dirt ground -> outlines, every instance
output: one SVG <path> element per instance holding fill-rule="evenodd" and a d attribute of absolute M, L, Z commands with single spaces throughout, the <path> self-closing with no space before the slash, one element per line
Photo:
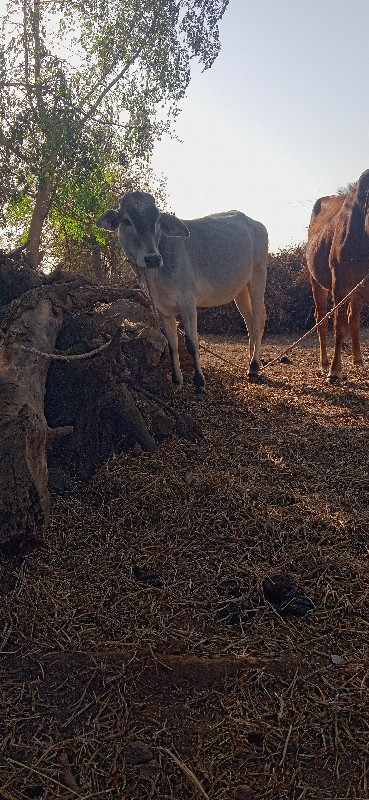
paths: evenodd
<path fill-rule="evenodd" d="M 202 402 L 194 399 L 190 377 L 174 405 L 195 415 L 205 436 L 198 444 L 172 437 L 162 445 L 157 455 L 129 454 L 112 459 L 89 484 L 67 498 L 54 497 L 50 533 L 45 546 L 7 563 L 3 576 L 0 631 L 2 716 L 0 799 L 43 798 L 130 800 L 338 800 L 369 799 L 369 564 L 369 394 L 368 333 L 363 331 L 365 369 L 354 368 L 345 353 L 346 381 L 331 388 L 318 373 L 316 340 L 311 339 L 291 355 L 292 364 L 279 363 L 264 372 L 261 384 L 247 385 L 245 340 L 211 336 L 203 342 L 234 365 L 225 364 L 204 351 L 202 358 L 209 393 Z M 263 356 L 271 359 L 292 340 L 279 337 L 264 341 Z M 293 590 L 284 608 L 269 590 L 279 582 Z"/>

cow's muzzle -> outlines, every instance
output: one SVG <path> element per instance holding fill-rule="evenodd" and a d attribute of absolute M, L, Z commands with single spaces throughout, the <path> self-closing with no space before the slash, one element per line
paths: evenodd
<path fill-rule="evenodd" d="M 146 267 L 151 268 L 157 268 L 162 266 L 162 258 L 160 254 L 150 254 L 146 256 L 145 255 L 144 259 Z"/>

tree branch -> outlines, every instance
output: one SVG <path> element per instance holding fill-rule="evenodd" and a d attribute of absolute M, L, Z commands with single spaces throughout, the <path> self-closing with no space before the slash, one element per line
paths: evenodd
<path fill-rule="evenodd" d="M 125 64 L 123 68 L 110 82 L 100 93 L 100 94 L 94 103 L 90 107 L 90 109 L 85 113 L 80 121 L 79 126 L 83 127 L 88 120 L 90 119 L 101 103 L 103 99 L 106 95 L 124 76 L 132 65 L 136 60 L 142 51 L 143 45 L 140 46 L 140 47 L 129 60 Z"/>
<path fill-rule="evenodd" d="M 95 92 L 108 77 L 112 72 L 116 66 L 119 61 L 115 58 L 113 62 L 105 71 L 99 78 L 98 82 L 95 85 L 87 94 L 84 99 L 83 99 L 79 110 L 82 111 L 82 107 L 88 102 Z"/>

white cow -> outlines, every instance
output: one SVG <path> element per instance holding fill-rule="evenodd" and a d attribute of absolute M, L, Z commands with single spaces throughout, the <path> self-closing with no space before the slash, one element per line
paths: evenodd
<path fill-rule="evenodd" d="M 172 215 L 158 211 L 152 195 L 142 192 L 131 192 L 122 197 L 118 210 L 108 210 L 97 220 L 96 225 L 111 231 L 118 230 L 119 241 L 137 276 L 145 279 L 170 347 L 173 361 L 173 383 L 180 387 L 183 381 L 179 360 L 176 315 L 181 316 L 185 331 L 187 349 L 193 358 L 195 369 L 194 381 L 196 392 L 201 395 L 205 390 L 205 382 L 200 362 L 197 329 L 197 308 L 220 306 L 234 299 L 248 329 L 250 343 L 249 380 L 256 380 L 258 376 L 260 347 L 265 323 L 264 296 L 267 270 L 268 236 L 265 226 L 238 211 L 223 212 L 198 219 L 182 221 Z"/>

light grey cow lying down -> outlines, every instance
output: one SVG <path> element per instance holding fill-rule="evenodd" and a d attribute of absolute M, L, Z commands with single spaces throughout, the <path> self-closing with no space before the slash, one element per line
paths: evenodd
<path fill-rule="evenodd" d="M 111 231 L 118 230 L 119 241 L 137 277 L 144 277 L 168 341 L 173 361 L 173 384 L 182 387 L 183 380 L 179 360 L 176 315 L 180 314 L 184 326 L 187 350 L 193 358 L 195 369 L 194 382 L 198 394 L 205 392 L 205 382 L 200 362 L 197 329 L 197 308 L 218 306 L 234 300 L 247 326 L 250 342 L 249 379 L 256 380 L 258 375 L 260 346 L 265 324 L 264 294 L 266 281 L 268 246 L 268 235 L 265 226 L 238 211 L 223 212 L 198 219 L 182 221 L 173 215 L 158 211 L 153 195 L 142 192 L 131 192 L 120 198 L 119 210 L 107 210 L 96 222 L 97 226 Z"/>

